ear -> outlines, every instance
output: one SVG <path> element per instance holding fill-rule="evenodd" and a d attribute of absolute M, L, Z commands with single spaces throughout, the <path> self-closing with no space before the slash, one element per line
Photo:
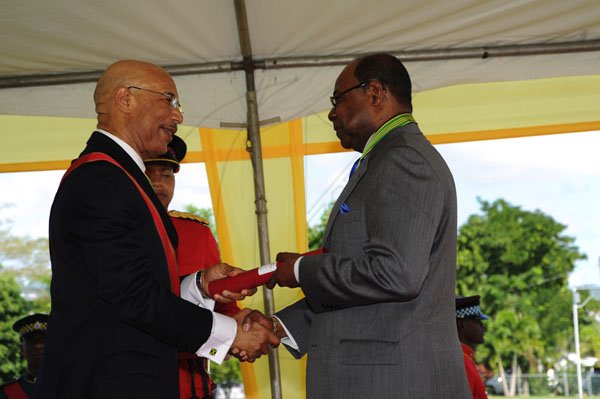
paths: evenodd
<path fill-rule="evenodd" d="M 378 106 L 383 102 L 386 95 L 387 91 L 378 80 L 371 81 L 369 86 L 370 96 L 371 102 L 373 106 Z"/>
<path fill-rule="evenodd" d="M 117 108 L 121 111 L 125 113 L 130 113 L 132 108 L 132 102 L 133 98 L 131 95 L 131 91 L 126 87 L 123 86 L 118 88 L 114 95 L 114 100 Z"/>

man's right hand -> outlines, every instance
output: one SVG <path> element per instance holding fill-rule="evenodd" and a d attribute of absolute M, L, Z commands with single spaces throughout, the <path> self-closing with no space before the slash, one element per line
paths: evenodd
<path fill-rule="evenodd" d="M 268 354 L 270 349 L 279 345 L 280 341 L 278 337 L 274 334 L 272 330 L 259 323 L 244 324 L 247 315 L 251 313 L 251 309 L 244 309 L 233 316 L 237 323 L 237 333 L 230 350 L 230 353 L 243 361 L 253 362 L 262 355 Z"/>
<path fill-rule="evenodd" d="M 303 255 L 296 253 L 281 252 L 276 255 L 277 268 L 269 280 L 266 284 L 267 288 L 272 289 L 277 285 L 284 287 L 295 288 L 300 286 L 296 278 L 294 272 L 294 265 L 297 259 Z"/>

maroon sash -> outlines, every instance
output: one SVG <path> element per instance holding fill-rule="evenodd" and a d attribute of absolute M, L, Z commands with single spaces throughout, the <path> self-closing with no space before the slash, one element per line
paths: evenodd
<path fill-rule="evenodd" d="M 29 399 L 29 397 L 25 392 L 21 386 L 16 380 L 14 383 L 2 386 L 2 390 L 6 395 L 8 399 Z"/>
<path fill-rule="evenodd" d="M 118 167 L 123 170 L 133 183 L 146 203 L 152 216 L 163 246 L 167 260 L 169 272 L 171 291 L 178 296 L 180 295 L 180 283 L 178 275 L 178 269 L 175 250 L 172 245 L 169 238 L 162 220 L 158 211 L 152 201 L 132 175 L 123 168 L 118 162 L 108 155 L 100 152 L 95 152 L 83 156 L 74 161 L 63 177 L 60 183 L 74 170 L 78 167 L 86 163 L 101 161 L 106 161 Z"/>

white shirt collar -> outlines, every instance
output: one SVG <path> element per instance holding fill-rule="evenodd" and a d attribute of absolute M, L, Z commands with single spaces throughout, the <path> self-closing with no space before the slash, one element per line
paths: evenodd
<path fill-rule="evenodd" d="M 143 173 L 145 173 L 145 166 L 141 157 L 131 146 L 121 139 L 113 134 L 109 132 L 102 129 L 96 129 L 96 131 L 100 132 L 111 139 L 121 147 L 133 160 L 136 163 Z"/>

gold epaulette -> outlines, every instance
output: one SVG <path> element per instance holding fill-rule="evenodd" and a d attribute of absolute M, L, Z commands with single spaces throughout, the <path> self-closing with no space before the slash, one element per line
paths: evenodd
<path fill-rule="evenodd" d="M 177 218 L 192 220 L 200 223 L 204 225 L 209 226 L 209 222 L 207 220 L 192 213 L 186 212 L 182 212 L 174 210 L 170 210 L 168 213 L 170 217 L 171 216 Z"/>

